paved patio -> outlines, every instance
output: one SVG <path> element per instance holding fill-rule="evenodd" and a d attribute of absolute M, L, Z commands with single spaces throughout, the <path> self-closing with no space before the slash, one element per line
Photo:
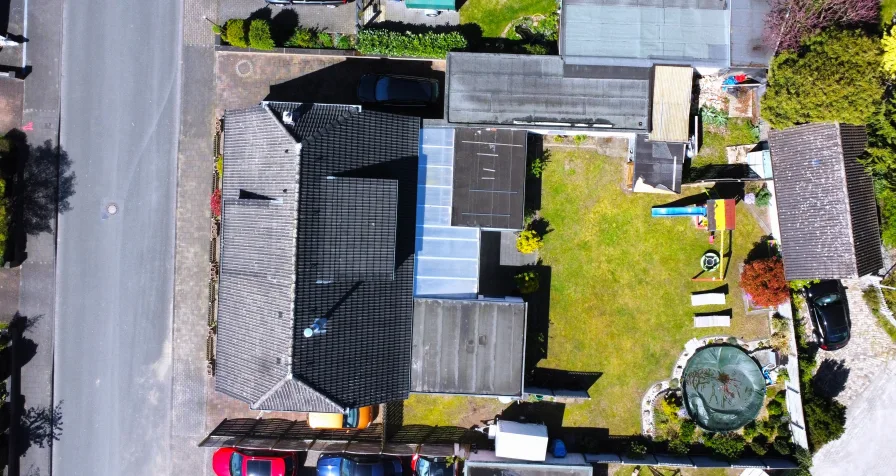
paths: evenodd
<path fill-rule="evenodd" d="M 436 78 L 444 85 L 445 61 L 417 60 L 396 60 L 372 58 L 245 52 L 228 52 L 218 51 L 216 59 L 216 114 L 220 117 L 224 110 L 249 107 L 265 100 L 357 105 L 356 88 L 360 77 L 368 73 L 385 73 Z M 421 108 L 411 107 L 367 108 L 427 118 L 442 118 L 444 105 L 440 102 L 432 106 Z"/>

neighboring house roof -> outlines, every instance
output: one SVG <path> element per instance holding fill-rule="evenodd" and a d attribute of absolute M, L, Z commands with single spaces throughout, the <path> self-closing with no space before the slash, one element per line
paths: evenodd
<path fill-rule="evenodd" d="M 660 141 L 685 143 L 689 139 L 691 103 L 694 71 L 692 67 L 666 66 L 655 66 L 654 73 L 652 103 L 652 117 L 650 137 L 650 141 Z"/>
<path fill-rule="evenodd" d="M 786 279 L 791 280 L 798 279 L 855 278 L 877 272 L 883 267 L 881 251 L 880 234 L 872 179 L 857 161 L 865 148 L 867 139 L 864 127 L 841 124 L 817 123 L 798 126 L 781 131 L 773 130 L 769 139 L 774 176 L 779 225 L 781 229 L 781 243 Z"/>
<path fill-rule="evenodd" d="M 411 372 L 411 390 L 418 393 L 461 394 L 488 396 L 518 396 L 522 395 L 527 309 L 526 302 L 479 300 L 419 299 L 414 300 L 414 333 Z"/>
<path fill-rule="evenodd" d="M 523 228 L 525 192 L 525 181 L 527 173 L 527 134 L 526 130 L 457 128 L 455 133 L 454 158 L 454 171 L 451 225 L 462 226 L 518 230 Z"/>
<path fill-rule="evenodd" d="M 682 63 L 698 66 L 724 68 L 730 65 L 729 11 L 725 0 L 640 0 L 636 2 L 628 0 L 563 0 L 560 36 L 560 50 L 565 62 L 572 64 L 596 64 L 630 66 L 650 66 L 656 63 Z"/>
<path fill-rule="evenodd" d="M 635 141 L 635 151 L 633 177 L 635 192 L 673 193 L 680 193 L 681 189 L 683 163 L 685 159 L 686 144 L 680 143 L 653 142 L 648 140 L 647 134 L 637 134 Z"/>
<path fill-rule="evenodd" d="M 772 10 L 768 0 L 730 0 L 731 19 L 730 34 L 731 66 L 736 67 L 767 67 L 773 55 L 773 49 L 765 44 L 763 36 L 765 27 L 766 15 Z"/>
<path fill-rule="evenodd" d="M 419 119 L 361 110 L 355 107 L 278 103 L 267 103 L 250 108 L 225 112 L 222 252 L 218 299 L 215 389 L 251 404 L 254 409 L 335 412 L 347 408 L 405 398 L 409 389 L 409 360 L 413 319 L 412 290 L 418 135 Z M 326 333 L 309 338 L 300 335 L 318 317 L 327 317 Z"/>
<path fill-rule="evenodd" d="M 453 52 L 447 56 L 447 120 L 456 124 L 484 124 L 493 125 L 534 124 L 603 129 L 619 129 L 631 131 L 647 131 L 648 122 L 650 68 L 632 68 L 585 66 L 564 66 L 562 58 L 556 56 L 493 54 Z"/>

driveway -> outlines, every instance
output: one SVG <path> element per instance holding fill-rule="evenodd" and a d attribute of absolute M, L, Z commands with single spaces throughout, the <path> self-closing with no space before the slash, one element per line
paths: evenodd
<path fill-rule="evenodd" d="M 243 108 L 258 104 L 263 100 L 357 105 L 356 88 L 360 77 L 368 73 L 387 73 L 439 79 L 440 90 L 444 91 L 445 62 L 436 60 L 397 60 L 373 58 L 239 52 L 218 52 L 216 73 L 217 97 L 216 113 L 220 115 L 227 109 Z M 441 119 L 444 112 L 443 95 L 437 104 L 429 107 L 364 107 L 371 109 L 432 119 Z"/>

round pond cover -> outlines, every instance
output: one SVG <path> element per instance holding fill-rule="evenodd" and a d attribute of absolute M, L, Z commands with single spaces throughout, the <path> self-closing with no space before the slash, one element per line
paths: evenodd
<path fill-rule="evenodd" d="M 702 429 L 715 432 L 730 431 L 738 429 L 756 418 L 763 404 L 765 395 L 765 380 L 757 363 L 741 349 L 737 347 L 723 345 L 700 349 L 688 360 L 681 379 L 684 404 L 689 414 Z"/>

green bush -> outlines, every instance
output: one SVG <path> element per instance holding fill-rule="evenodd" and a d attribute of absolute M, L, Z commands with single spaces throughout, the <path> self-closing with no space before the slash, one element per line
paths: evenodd
<path fill-rule="evenodd" d="M 543 155 L 539 157 L 534 158 L 529 165 L 529 174 L 534 177 L 540 178 L 549 161 L 548 151 L 545 151 Z"/>
<path fill-rule="evenodd" d="M 409 32 L 402 33 L 388 30 L 365 29 L 358 33 L 357 50 L 363 54 L 405 57 L 446 58 L 448 51 L 464 50 L 467 46 L 467 41 L 463 35 L 457 32 L 440 33 L 430 32 L 417 34 Z"/>
<path fill-rule="evenodd" d="M 223 156 L 219 155 L 216 160 L 216 169 L 218 173 L 219 176 L 223 176 L 223 168 L 224 170 L 223 163 Z"/>
<path fill-rule="evenodd" d="M 876 195 L 881 217 L 881 238 L 884 244 L 891 248 L 896 246 L 896 191 L 886 187 L 878 180 L 875 185 Z"/>
<path fill-rule="evenodd" d="M 297 27 L 292 35 L 285 44 L 286 47 L 303 48 L 313 48 L 317 46 L 316 38 L 313 31 L 309 29 L 301 27 Z"/>
<path fill-rule="evenodd" d="M 334 44 L 333 38 L 331 34 L 324 32 L 319 32 L 317 36 L 317 40 L 319 47 L 324 48 L 333 48 Z"/>
<path fill-rule="evenodd" d="M 780 415 L 784 412 L 781 402 L 776 400 L 772 400 L 768 402 L 766 407 L 769 415 L 774 416 Z"/>
<path fill-rule="evenodd" d="M 694 438 L 696 430 L 696 425 L 694 421 L 689 419 L 686 419 L 681 422 L 679 430 L 679 438 L 687 444 L 691 444 Z"/>
<path fill-rule="evenodd" d="M 522 49 L 527 53 L 533 55 L 548 55 L 550 52 L 548 47 L 540 43 L 530 43 L 522 45 Z"/>
<path fill-rule="evenodd" d="M 804 392 L 804 408 L 810 445 L 816 451 L 827 443 L 836 440 L 843 434 L 846 421 L 846 407 L 835 400 L 821 397 L 813 393 L 808 395 Z"/>
<path fill-rule="evenodd" d="M 868 146 L 860 161 L 871 174 L 890 188 L 896 188 L 896 98 L 891 90 L 890 96 L 883 101 L 869 120 L 867 125 L 868 137 Z"/>
<path fill-rule="evenodd" d="M 738 459 L 744 451 L 746 444 L 742 436 L 735 433 L 718 433 L 704 440 L 704 445 L 711 450 L 715 456 L 722 458 L 728 461 L 734 461 Z"/>
<path fill-rule="evenodd" d="M 588 136 L 584 134 L 578 134 L 573 137 L 573 141 L 576 146 L 579 146 L 583 144 L 588 138 Z"/>
<path fill-rule="evenodd" d="M 225 22 L 224 29 L 221 36 L 222 40 L 235 47 L 246 48 L 248 45 L 246 38 L 245 21 L 241 19 L 230 19 Z"/>
<path fill-rule="evenodd" d="M 761 444 L 755 441 L 750 443 L 750 447 L 753 452 L 758 456 L 762 456 L 766 454 L 768 450 L 765 444 Z"/>
<path fill-rule="evenodd" d="M 776 425 L 768 419 L 764 419 L 757 422 L 757 429 L 759 433 L 768 439 L 774 438 L 776 431 Z"/>
<path fill-rule="evenodd" d="M 644 458 L 647 452 L 646 446 L 640 443 L 636 442 L 631 442 L 628 449 L 627 454 L 628 457 L 634 459 L 639 459 Z"/>
<path fill-rule="evenodd" d="M 779 437 L 775 439 L 773 443 L 773 447 L 775 451 L 782 455 L 789 455 L 792 451 L 792 446 L 790 441 L 786 438 Z"/>
<path fill-rule="evenodd" d="M 250 24 L 249 31 L 249 47 L 260 50 L 270 50 L 274 49 L 275 45 L 271 35 L 270 25 L 267 20 L 259 19 L 253 19 Z"/>
<path fill-rule="evenodd" d="M 743 429 L 743 433 L 744 437 L 748 440 L 753 440 L 759 433 L 756 423 L 753 421 L 746 425 Z"/>
<path fill-rule="evenodd" d="M 540 282 L 539 274 L 534 270 L 527 270 L 529 271 L 524 271 L 517 274 L 514 279 L 518 288 L 522 294 L 528 294 L 536 292 L 539 288 Z"/>
<path fill-rule="evenodd" d="M 776 393 L 774 397 L 774 401 L 776 401 L 784 405 L 786 401 L 786 390 L 781 390 Z"/>
<path fill-rule="evenodd" d="M 711 106 L 705 106 L 700 109 L 701 122 L 705 125 L 720 127 L 723 127 L 727 125 L 729 118 L 728 113 Z"/>
<path fill-rule="evenodd" d="M 812 284 L 820 283 L 820 280 L 816 279 L 808 279 L 806 280 L 793 280 L 789 281 L 789 286 L 792 291 L 800 291 L 804 288 Z"/>
<path fill-rule="evenodd" d="M 680 439 L 674 439 L 669 442 L 668 449 L 670 453 L 678 455 L 687 455 L 690 450 L 690 447 L 688 443 L 686 443 Z"/>
<path fill-rule="evenodd" d="M 776 56 L 771 63 L 768 81 L 768 89 L 762 100 L 762 115 L 774 128 L 785 128 L 799 123 L 836 121 L 852 124 L 864 124 L 878 107 L 882 94 L 881 51 L 880 40 L 866 35 L 860 31 L 828 30 L 806 41 L 799 52 L 786 51 Z"/>
<path fill-rule="evenodd" d="M 335 48 L 342 50 L 346 50 L 351 49 L 354 47 L 353 41 L 351 36 L 343 35 L 337 35 L 335 43 Z"/>
<path fill-rule="evenodd" d="M 765 207 L 769 205 L 771 201 L 772 195 L 771 191 L 767 188 L 763 187 L 756 193 L 755 198 L 755 204 L 760 207 Z"/>

